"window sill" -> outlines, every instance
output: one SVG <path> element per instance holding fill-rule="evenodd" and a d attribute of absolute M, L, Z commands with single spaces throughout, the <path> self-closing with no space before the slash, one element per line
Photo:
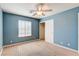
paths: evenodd
<path fill-rule="evenodd" d="M 28 37 L 33 37 L 31 36 L 18 36 L 19 38 Z"/>

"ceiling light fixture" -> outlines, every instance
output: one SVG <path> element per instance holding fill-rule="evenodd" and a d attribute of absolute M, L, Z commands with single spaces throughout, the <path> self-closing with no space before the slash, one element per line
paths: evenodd
<path fill-rule="evenodd" d="M 53 10 L 48 8 L 50 7 L 48 5 L 43 3 L 40 3 L 36 5 L 36 10 L 31 10 L 30 13 L 33 13 L 33 16 L 39 16 L 37 17 L 41 16 L 45 16 L 45 12 L 49 12 Z"/>

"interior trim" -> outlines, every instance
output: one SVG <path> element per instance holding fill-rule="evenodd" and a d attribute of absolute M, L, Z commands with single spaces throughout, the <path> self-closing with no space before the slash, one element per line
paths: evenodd
<path fill-rule="evenodd" d="M 31 42 L 38 41 L 38 39 L 34 40 L 32 40 L 23 42 L 13 43 L 15 44 L 4 45 L 3 48 L 14 46 L 27 43 Z"/>
<path fill-rule="evenodd" d="M 78 53 L 79 53 L 77 50 L 66 47 L 58 44 L 54 43 L 54 45 L 65 49 Z"/>
<path fill-rule="evenodd" d="M 0 57 L 2 55 L 3 49 L 2 47 L 0 51 Z"/>
<path fill-rule="evenodd" d="M 78 14 L 78 53 L 79 51 L 79 12 Z"/>

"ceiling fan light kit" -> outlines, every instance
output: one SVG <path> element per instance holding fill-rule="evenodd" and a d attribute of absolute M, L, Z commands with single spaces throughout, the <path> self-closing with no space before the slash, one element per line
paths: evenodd
<path fill-rule="evenodd" d="M 53 10 L 48 8 L 50 7 L 48 5 L 43 3 L 39 3 L 38 5 L 37 3 L 36 10 L 32 10 L 29 12 L 34 14 L 32 15 L 36 17 L 45 16 L 46 11 L 47 12 L 51 12 Z"/>

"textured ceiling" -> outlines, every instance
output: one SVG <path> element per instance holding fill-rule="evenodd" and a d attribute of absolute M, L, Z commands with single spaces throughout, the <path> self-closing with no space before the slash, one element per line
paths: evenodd
<path fill-rule="evenodd" d="M 49 7 L 50 8 L 54 10 L 51 12 L 47 12 L 46 11 L 45 16 L 40 17 L 36 17 L 32 16 L 32 13 L 31 15 L 30 10 L 36 9 L 36 7 L 34 7 L 38 4 L 36 3 L 0 3 L 0 7 L 1 7 L 3 11 L 10 13 L 21 15 L 35 18 L 41 18 L 45 17 L 58 13 L 72 8 L 77 7 L 79 6 L 79 3 L 46 3 Z"/>

